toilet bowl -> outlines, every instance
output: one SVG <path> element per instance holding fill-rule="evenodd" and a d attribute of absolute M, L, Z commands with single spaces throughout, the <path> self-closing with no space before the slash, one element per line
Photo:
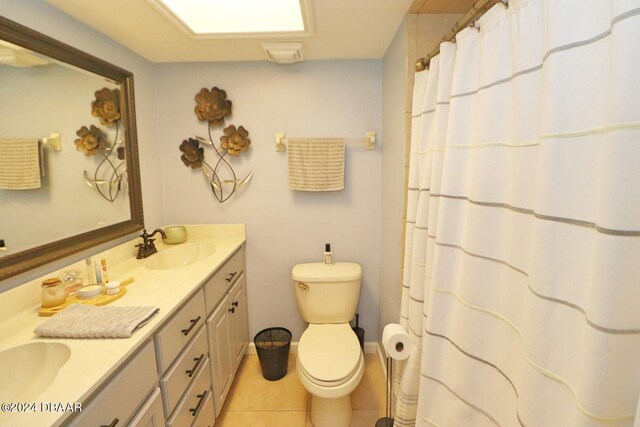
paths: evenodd
<path fill-rule="evenodd" d="M 314 427 L 348 427 L 351 422 L 352 414 L 350 394 L 359 384 L 364 372 L 364 360 L 359 341 L 348 322 L 355 316 L 361 287 L 362 269 L 358 263 L 338 262 L 334 263 L 308 263 L 295 265 L 292 270 L 292 275 L 297 303 L 303 318 L 309 325 L 299 339 L 296 368 L 301 383 L 312 396 L 311 409 L 311 421 Z"/>
<path fill-rule="evenodd" d="M 347 427 L 351 423 L 352 413 L 350 394 L 359 384 L 364 373 L 364 359 L 358 339 L 348 323 L 342 324 L 311 324 L 302 335 L 299 342 L 296 367 L 300 381 L 312 397 L 311 408 L 311 421 L 314 427 Z"/>

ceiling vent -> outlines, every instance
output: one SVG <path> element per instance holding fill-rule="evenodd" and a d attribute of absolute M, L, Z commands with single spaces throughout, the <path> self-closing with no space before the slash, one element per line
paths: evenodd
<path fill-rule="evenodd" d="M 299 42 L 295 42 L 293 43 L 262 43 L 262 47 L 270 61 L 281 64 L 289 64 L 297 62 L 301 62 L 304 60 L 302 51 L 303 49 L 303 43 Z"/>

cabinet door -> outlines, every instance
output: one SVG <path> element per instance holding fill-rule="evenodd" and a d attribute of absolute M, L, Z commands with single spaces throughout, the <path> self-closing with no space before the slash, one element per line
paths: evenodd
<path fill-rule="evenodd" d="M 207 328 L 209 336 L 209 348 L 211 372 L 211 376 L 213 389 L 215 412 L 216 417 L 218 416 L 231 384 L 232 377 L 230 351 L 229 304 L 229 295 L 227 294 L 214 311 L 207 321 Z"/>
<path fill-rule="evenodd" d="M 246 297 L 246 280 L 243 274 L 230 291 L 230 300 L 231 310 L 229 315 L 230 319 L 229 325 L 231 330 L 230 339 L 231 363 L 231 368 L 234 375 L 245 353 L 248 342 L 247 308 Z"/>

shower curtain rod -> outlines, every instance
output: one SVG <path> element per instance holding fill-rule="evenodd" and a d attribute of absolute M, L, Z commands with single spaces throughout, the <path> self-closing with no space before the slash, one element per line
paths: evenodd
<path fill-rule="evenodd" d="M 498 3 L 502 3 L 508 8 L 508 0 L 478 0 L 462 19 L 457 22 L 452 28 L 451 31 L 442 38 L 441 42 L 454 40 L 456 34 L 468 26 L 473 25 L 475 21 L 493 6 Z M 417 72 L 428 69 L 431 58 L 439 54 L 440 50 L 440 43 L 425 57 L 421 58 L 416 62 L 415 67 Z"/>

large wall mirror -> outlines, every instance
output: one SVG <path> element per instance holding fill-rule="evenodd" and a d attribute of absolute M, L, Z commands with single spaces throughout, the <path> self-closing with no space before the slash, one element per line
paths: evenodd
<path fill-rule="evenodd" d="M 11 164 L 17 175 L 35 166 L 25 161 L 25 167 L 15 168 L 16 163 L 35 156 L 22 149 L 37 140 L 39 181 L 35 188 L 5 188 L 23 177 L 4 176 L 0 193 L 0 240 L 4 240 L 5 250 L 0 252 L 0 281 L 47 263 L 139 230 L 143 227 L 143 216 L 134 106 L 133 75 L 129 72 L 0 16 L 0 151 L 0 172 L 7 174 Z M 106 144 L 120 143 L 121 182 L 89 185 L 85 172 L 91 177 L 104 156 L 89 155 L 76 148 L 77 133 L 83 126 L 90 130 L 92 126 L 102 129 Z M 105 88 L 112 92 L 119 91 L 120 118 L 116 126 L 102 126 L 99 116 L 92 115 L 92 103 L 96 98 L 95 93 Z M 119 188 L 118 194 L 109 200 L 97 192 L 99 185 Z M 48 143 L 52 134 L 60 134 L 60 151 L 53 150 Z"/>

